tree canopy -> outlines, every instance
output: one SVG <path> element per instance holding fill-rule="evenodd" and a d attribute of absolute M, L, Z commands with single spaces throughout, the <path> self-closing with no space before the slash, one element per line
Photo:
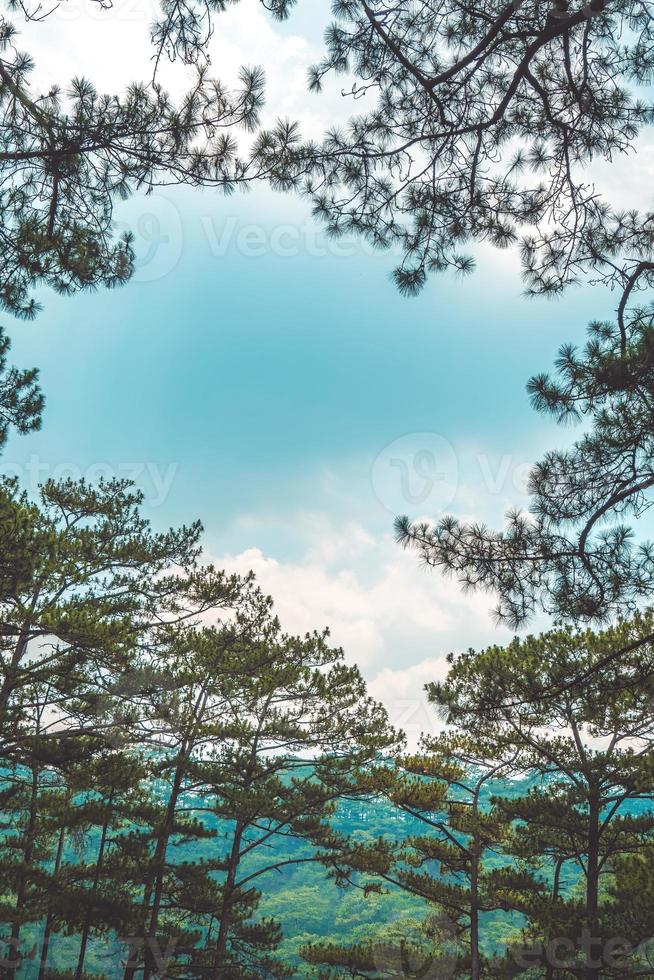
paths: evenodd
<path fill-rule="evenodd" d="M 594 980 L 651 975 L 652 916 L 654 612 L 638 610 L 654 595 L 654 545 L 634 544 L 631 523 L 651 506 L 654 483 L 654 309 L 637 303 L 638 292 L 654 285 L 652 213 L 620 213 L 599 197 L 585 167 L 633 149 L 642 127 L 653 121 L 654 16 L 646 0 L 513 0 L 335 0 L 324 60 L 310 71 L 309 87 L 317 92 L 331 73 L 347 77 L 351 102 L 366 108 L 344 128 L 309 143 L 291 122 L 261 128 L 264 80 L 260 69 L 243 70 L 234 90 L 212 77 L 208 53 L 215 20 L 229 0 L 162 0 L 152 30 L 150 80 L 104 96 L 86 78 L 37 92 L 12 24 L 0 17 L 0 306 L 21 317 L 36 314 L 35 288 L 45 284 L 63 293 L 127 282 L 133 270 L 132 239 L 114 237 L 114 202 L 166 182 L 231 190 L 260 180 L 306 195 L 332 235 L 355 231 L 380 247 L 399 246 L 403 256 L 394 278 L 403 293 L 416 293 L 432 271 L 472 269 L 468 247 L 483 241 L 520 248 L 528 292 L 553 294 L 588 276 L 619 289 L 616 323 L 592 323 L 584 350 L 563 346 L 553 375 L 539 374 L 528 383 L 534 407 L 561 422 L 580 421 L 585 429 L 569 449 L 547 453 L 532 471 L 530 512 L 511 512 L 501 532 L 446 516 L 420 524 L 398 518 L 398 538 L 431 564 L 498 596 L 497 617 L 518 628 L 540 609 L 556 620 L 549 632 L 450 657 L 447 678 L 426 688 L 446 730 L 410 753 L 356 668 L 323 632 L 285 634 L 252 575 L 231 575 L 203 562 L 199 523 L 157 532 L 141 514 L 142 496 L 129 481 L 48 481 L 30 496 L 15 480 L 0 481 L 0 912 L 1 976 L 13 979 L 31 956 L 42 980 L 170 976 L 195 980 L 283 980 L 302 974 L 315 980 L 440 974 L 456 980 L 513 977 Z M 12 429 L 24 434 L 39 427 L 43 405 L 37 371 L 8 368 L 9 341 L 0 331 L 0 450 Z M 333 901 L 339 888 L 351 903 L 329 937 L 308 921 L 319 890 Z M 195 80 L 184 96 L 173 100 L 158 81 L 163 58 L 182 61 Z M 45 20 L 53 11 L 12 0 L 10 7 L 30 20 Z M 288 16 L 295 0 L 263 3 L 278 19 Z M 282 879 L 293 894 L 283 900 L 270 882 Z"/>
<path fill-rule="evenodd" d="M 12 312 L 31 317 L 38 309 L 31 292 L 40 282 L 64 292 L 123 283 L 131 276 L 133 257 L 129 236 L 116 241 L 110 228 L 114 200 L 165 182 L 215 186 L 225 190 L 262 180 L 306 194 L 331 235 L 356 231 L 379 247 L 399 246 L 405 255 L 394 276 L 404 293 L 418 290 L 430 272 L 452 267 L 464 273 L 473 267 L 468 244 L 487 240 L 500 247 L 520 245 L 528 290 L 551 294 L 590 274 L 626 289 L 635 272 L 651 279 L 652 214 L 620 213 L 599 196 L 584 167 L 596 159 L 611 160 L 634 147 L 639 131 L 654 118 L 648 86 L 653 66 L 653 19 L 646 0 L 591 0 L 587 4 L 442 0 L 385 4 L 363 0 L 339 0 L 332 6 L 336 20 L 326 33 L 326 57 L 310 70 L 309 87 L 318 92 L 329 74 L 347 74 L 352 100 L 367 110 L 353 115 L 348 125 L 311 144 L 288 122 L 263 130 L 259 124 L 264 78 L 260 69 L 243 70 L 236 89 L 212 77 L 208 56 L 214 16 L 227 8 L 227 2 L 164 2 L 152 29 L 153 63 L 143 66 L 143 78 L 123 95 L 98 93 L 90 79 L 63 80 L 53 91 L 34 91 L 29 82 L 32 60 L 18 49 L 14 25 L 3 19 L 0 34 L 0 80 L 3 264 L 0 270 L 0 300 Z M 197 79 L 184 97 L 174 101 L 158 83 L 158 67 L 163 57 L 193 65 Z M 291 0 L 263 4 L 279 19 L 291 13 Z M 15 4 L 30 19 L 44 19 L 51 11 Z M 238 151 L 236 137 L 257 130 Z"/>
<path fill-rule="evenodd" d="M 11 346 L 10 340 L 0 328 L 0 452 L 4 448 L 11 428 L 22 434 L 26 434 L 40 428 L 44 399 L 38 384 L 38 369 L 21 370 L 7 365 L 9 351 Z"/>
<path fill-rule="evenodd" d="M 652 13 L 641 0 L 592 0 L 588 3 L 567 3 L 430 0 L 420 4 L 343 1 L 332 6 L 337 17 L 327 34 L 327 57 L 312 71 L 311 86 L 317 90 L 330 72 L 354 74 L 351 95 L 369 108 L 353 118 L 346 130 L 331 133 L 321 147 L 323 172 L 309 183 L 317 208 L 334 232 L 356 229 L 378 244 L 399 243 L 405 256 L 394 277 L 402 290 L 409 293 L 421 287 L 429 272 L 451 267 L 468 272 L 473 260 L 462 251 L 470 241 L 489 241 L 500 247 L 520 243 L 528 290 L 554 294 L 590 269 L 609 281 L 651 254 L 651 215 L 620 215 L 598 196 L 583 166 L 597 158 L 612 159 L 631 148 L 641 127 L 654 117 L 647 87 L 652 71 Z"/>
<path fill-rule="evenodd" d="M 529 485 L 531 500 L 528 512 L 509 511 L 504 529 L 496 532 L 479 523 L 464 522 L 448 515 L 431 522 L 412 522 L 405 516 L 396 521 L 397 537 L 404 545 L 415 549 L 426 563 L 454 574 L 465 588 L 482 588 L 498 595 L 497 618 L 515 628 L 527 622 L 539 608 L 565 621 L 593 620 L 606 621 L 617 614 L 633 612 L 643 602 L 650 601 L 654 588 L 653 546 L 647 541 L 636 543 L 633 523 L 647 512 L 652 502 L 652 454 L 654 375 L 653 367 L 654 316 L 651 307 L 632 311 L 614 323 L 591 323 L 588 343 L 581 351 L 569 344 L 561 348 L 554 377 L 543 373 L 532 378 L 528 386 L 534 408 L 555 418 L 560 423 L 585 422 L 581 437 L 568 450 L 548 452 L 532 469 Z"/>

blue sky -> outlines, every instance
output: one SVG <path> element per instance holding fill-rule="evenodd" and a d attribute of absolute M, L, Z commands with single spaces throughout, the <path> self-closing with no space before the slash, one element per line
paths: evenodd
<path fill-rule="evenodd" d="M 150 256 L 127 288 L 64 299 L 43 293 L 44 311 L 33 324 L 17 323 L 12 330 L 16 358 L 39 365 L 49 404 L 42 433 L 13 443 L 6 462 L 18 463 L 37 453 L 54 466 L 143 463 L 158 467 L 163 481 L 175 466 L 174 483 L 164 502 L 151 486 L 148 498 L 161 520 L 178 521 L 200 513 L 213 539 L 222 540 L 227 526 L 245 510 L 351 506 L 381 530 L 390 519 L 367 483 L 376 456 L 391 442 L 410 433 L 435 432 L 453 444 L 462 471 L 461 504 L 465 513 L 486 472 L 495 475 L 504 455 L 511 454 L 514 467 L 530 461 L 541 446 L 556 438 L 553 425 L 530 412 L 524 384 L 532 372 L 549 366 L 561 340 L 582 337 L 587 319 L 611 314 L 611 295 L 579 291 L 555 302 L 522 299 L 518 269 L 510 256 L 482 253 L 477 273 L 463 280 L 448 276 L 433 279 L 418 298 L 401 298 L 389 278 L 393 255 L 373 254 L 354 240 L 338 244 L 348 255 L 334 255 L 304 201 L 265 192 L 227 199 L 210 193 L 169 190 L 125 210 L 144 209 L 155 245 L 140 243 L 141 256 Z M 494 517 L 511 495 L 499 501 L 483 500 L 483 513 Z M 280 239 L 290 254 L 275 254 Z M 339 485 L 330 489 L 328 475 Z"/>
<path fill-rule="evenodd" d="M 356 240 L 330 245 L 312 219 L 307 202 L 263 190 L 226 199 L 214 193 L 166 188 L 149 198 L 130 201 L 116 216 L 134 230 L 141 259 L 135 281 L 121 290 L 66 298 L 43 294 L 44 310 L 34 323 L 7 323 L 19 365 L 38 364 L 48 402 L 42 432 L 12 442 L 1 463 L 31 485 L 39 475 L 133 475 L 146 493 L 148 515 L 158 527 L 202 518 L 208 556 L 239 571 L 253 566 L 290 630 L 329 626 L 401 724 L 416 731 L 434 724 L 420 696 L 423 683 L 441 673 L 444 653 L 506 636 L 492 625 L 489 596 L 462 597 L 456 585 L 420 568 L 391 541 L 394 512 L 436 517 L 444 509 L 497 522 L 508 505 L 526 503 L 522 489 L 528 464 L 565 435 L 530 410 L 524 384 L 531 373 L 549 368 L 561 342 L 582 339 L 588 320 L 612 316 L 613 296 L 591 288 L 573 291 L 555 302 L 522 299 L 516 256 L 481 249 L 477 270 L 470 278 L 434 277 L 418 298 L 402 299 L 389 279 L 393 255 L 372 252 Z M 290 99 L 284 79 L 299 79 L 317 49 L 315 19 L 305 14 L 280 28 L 268 25 L 258 7 L 249 4 L 225 21 L 226 44 L 234 60 L 250 25 L 259 28 L 257 55 L 278 52 L 271 101 Z M 298 90 L 289 108 L 319 129 L 325 109 Z M 94 40 L 98 25 L 66 22 L 53 28 L 65 36 L 75 30 Z"/>

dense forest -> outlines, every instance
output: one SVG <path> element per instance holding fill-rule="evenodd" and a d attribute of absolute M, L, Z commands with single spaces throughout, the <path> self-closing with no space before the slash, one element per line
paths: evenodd
<path fill-rule="evenodd" d="M 341 889 L 318 868 L 301 863 L 319 852 L 305 839 L 273 838 L 272 859 L 245 858 L 243 863 L 245 874 L 292 858 L 296 863 L 282 867 L 262 881 L 262 895 L 258 911 L 262 917 L 276 919 L 283 932 L 275 955 L 290 975 L 312 977 L 312 967 L 302 953 L 319 944 L 337 947 L 345 941 L 367 950 L 381 969 L 391 966 L 401 950 L 400 943 L 413 942 L 420 951 L 407 958 L 413 970 L 433 964 L 426 942 L 432 922 L 424 931 L 425 905 L 421 898 L 391 884 L 383 893 Z M 417 819 L 378 798 L 342 803 L 330 821 L 337 832 L 360 846 L 370 846 L 382 838 L 403 842 L 421 827 Z M 130 950 L 129 943 L 120 943 L 115 932 L 96 923 L 85 951 L 85 972 L 122 978 Z M 521 913 L 486 911 L 481 914 L 481 945 L 485 957 L 500 956 L 510 942 L 519 942 L 525 919 Z M 212 834 L 199 839 L 182 838 L 171 854 L 171 862 L 199 862 L 225 853 L 224 838 L 229 836 L 229 829 L 216 817 L 203 821 Z M 59 882 L 68 881 L 88 862 L 97 861 L 102 829 L 88 824 L 84 835 L 71 829 L 60 860 L 73 865 Z M 81 934 L 49 933 L 48 975 L 65 974 L 79 959 Z M 42 926 L 27 922 L 22 930 L 25 958 L 21 971 L 26 976 L 38 976 L 44 938 Z M 533 788 L 520 779 L 511 784 L 499 780 L 483 789 L 486 807 L 493 792 L 501 793 L 503 798 L 516 799 Z M 572 863 L 560 873 L 562 893 L 579 900 L 583 892 L 581 870 Z M 452 952 L 457 948 L 455 928 L 441 915 L 437 924 L 439 938 L 446 940 Z M 174 953 L 169 934 L 165 934 L 162 947 L 155 947 L 161 961 L 170 962 L 172 976 L 176 975 Z M 454 975 L 450 959 L 432 958 L 438 969 L 424 975 Z M 505 861 L 499 854 L 487 854 L 488 867 L 501 867 Z M 642 808 L 632 803 L 625 806 L 625 813 L 637 814 Z M 543 880 L 552 881 L 551 871 L 544 870 Z M 641 949 L 644 963 L 649 951 Z M 395 970 L 396 975 L 404 975 L 401 968 Z"/>
<path fill-rule="evenodd" d="M 228 576 L 201 562 L 197 526 L 155 534 L 139 514 L 140 495 L 124 483 L 77 484 L 45 483 L 37 505 L 8 482 L 2 496 L 4 554 L 14 556 L 3 570 L 2 803 L 2 915 L 8 931 L 4 970 L 81 977 L 88 973 L 148 977 L 162 973 L 181 976 L 284 977 L 312 968 L 318 977 L 404 975 L 414 961 L 452 976 L 510 975 L 557 968 L 585 976 L 648 970 L 650 905 L 640 900 L 647 884 L 654 828 L 651 782 L 653 615 L 638 615 L 597 633 L 567 626 L 498 647 L 452 657 L 447 681 L 430 686 L 429 697 L 449 723 L 441 736 L 424 739 L 419 753 L 406 753 L 401 733 L 391 730 L 383 706 L 368 697 L 361 675 L 323 635 L 286 636 L 252 577 Z"/>
<path fill-rule="evenodd" d="M 33 59 L 19 48 L 15 25 L 0 14 L 0 303 L 9 317 L 33 319 L 48 296 L 125 285 L 134 273 L 133 236 L 115 234 L 114 203 L 166 183 L 225 191 L 258 184 L 301 196 L 332 238 L 349 232 L 401 255 L 392 277 L 402 295 L 415 295 L 433 274 L 472 272 L 478 243 L 519 250 L 527 292 L 551 296 L 583 281 L 610 287 L 617 300 L 613 319 L 590 323 L 586 345 L 563 344 L 552 373 L 537 373 L 527 384 L 534 410 L 579 432 L 532 464 L 528 511 L 510 510 L 501 529 L 451 514 L 396 518 L 397 542 L 427 566 L 452 575 L 463 590 L 493 594 L 497 620 L 522 633 L 510 642 L 469 650 L 466 635 L 448 656 L 446 677 L 426 685 L 436 733 L 411 746 L 368 691 L 353 651 L 333 646 L 323 623 L 304 635 L 289 633 L 252 574 L 229 574 L 207 561 L 200 522 L 163 530 L 144 517 L 143 493 L 128 480 L 47 480 L 37 488 L 5 476 L 0 483 L 0 977 L 62 980 L 176 978 L 230 980 L 401 978 L 584 980 L 654 976 L 654 545 L 635 536 L 654 487 L 654 306 L 654 218 L 651 211 L 619 211 L 597 193 L 586 169 L 639 149 L 638 138 L 653 123 L 654 15 L 648 0 L 516 0 L 335 0 L 323 60 L 309 69 L 309 88 L 317 95 L 332 76 L 348 76 L 342 95 L 366 107 L 345 126 L 308 141 L 292 121 L 262 125 L 264 74 L 244 68 L 234 89 L 214 78 L 208 49 L 224 0 L 161 0 L 151 30 L 150 81 L 102 95 L 87 78 L 39 89 Z M 45 405 L 37 370 L 9 366 L 10 339 L 0 334 L 0 444 L 39 429 Z M 159 66 L 178 62 L 194 82 L 179 99 L 163 89 Z M 43 25 L 57 11 L 10 0 L 9 13 Z M 293 0 L 269 0 L 265 8 L 280 21 L 292 13 Z M 548 627 L 531 635 L 522 629 L 538 614 Z"/>

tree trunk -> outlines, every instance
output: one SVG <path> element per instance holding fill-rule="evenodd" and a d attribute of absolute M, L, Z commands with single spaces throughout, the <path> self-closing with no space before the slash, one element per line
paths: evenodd
<path fill-rule="evenodd" d="M 3 976 L 13 977 L 20 965 L 20 954 L 19 950 L 21 926 L 20 919 L 20 913 L 25 903 L 29 872 L 32 865 L 35 837 L 39 780 L 39 770 L 36 763 L 32 763 L 32 771 L 31 790 L 28 822 L 24 833 L 23 856 L 22 866 L 17 870 L 16 906 L 15 904 L 16 917 L 12 927 L 10 949 L 7 957 L 9 964 L 3 971 Z"/>
<path fill-rule="evenodd" d="M 470 941 L 471 963 L 471 980 L 479 980 L 480 976 L 479 926 L 479 848 L 477 840 L 473 839 L 471 854 L 470 897 Z"/>
<path fill-rule="evenodd" d="M 147 933 L 143 938 L 143 980 L 148 980 L 158 967 L 154 960 L 152 945 L 156 940 L 163 889 L 167 848 L 174 824 L 175 813 L 181 787 L 184 770 L 187 759 L 183 749 L 177 764 L 162 828 L 157 840 L 153 861 L 155 869 L 155 878 L 152 888 L 144 898 L 144 904 L 146 919 L 150 911 Z M 137 967 L 128 963 L 122 980 L 133 980 Z M 150 900 L 152 905 L 150 910 Z"/>
<path fill-rule="evenodd" d="M 216 980 L 229 980 L 224 970 L 224 963 L 231 920 L 231 906 L 236 888 L 236 877 L 240 860 L 241 841 L 245 825 L 237 820 L 228 865 L 226 878 L 224 887 L 219 930 L 214 955 L 212 977 Z"/>
<path fill-rule="evenodd" d="M 556 902 L 559 895 L 561 869 L 566 859 L 561 857 L 556 860 L 553 879 L 552 894 L 552 901 Z M 547 956 L 545 966 L 545 980 L 553 980 L 555 974 L 554 972 L 555 968 L 549 961 L 549 956 Z M 553 938 L 550 934 L 546 936 L 548 942 Z"/>
<path fill-rule="evenodd" d="M 599 801 L 594 793 L 590 798 L 589 813 L 589 821 L 587 865 L 586 902 L 586 916 L 591 939 L 599 939 L 598 907 L 599 903 L 599 866 L 600 832 L 599 828 L 600 814 Z M 585 974 L 586 980 L 599 980 L 601 968 L 595 964 L 599 954 L 593 945 L 588 954 Z"/>
<path fill-rule="evenodd" d="M 38 980 L 45 980 L 47 969 L 47 963 L 53 915 L 49 910 L 46 920 L 42 944 Z M 62 859 L 65 840 L 66 826 L 65 816 L 63 822 L 59 835 L 54 867 L 54 883 L 56 888 L 56 878 L 60 870 Z"/>
<path fill-rule="evenodd" d="M 107 812 L 103 821 L 101 838 L 95 865 L 91 891 L 87 905 L 83 924 L 77 965 L 74 980 L 80 980 L 83 973 L 84 963 L 89 939 L 93 906 L 100 880 L 107 841 L 109 825 L 112 817 L 113 791 L 112 791 L 107 802 Z"/>

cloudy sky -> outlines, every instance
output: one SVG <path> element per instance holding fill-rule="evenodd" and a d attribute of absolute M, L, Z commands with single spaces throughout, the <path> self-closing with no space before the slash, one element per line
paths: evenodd
<path fill-rule="evenodd" d="M 400 298 L 389 279 L 393 255 L 375 254 L 358 240 L 328 242 L 304 201 L 263 190 L 226 199 L 211 191 L 166 189 L 120 207 L 116 221 L 135 233 L 140 261 L 135 280 L 123 290 L 66 299 L 43 293 L 44 310 L 33 324 L 7 323 L 18 364 L 38 364 L 48 401 L 43 431 L 11 443 L 1 464 L 33 488 L 44 476 L 133 476 L 146 495 L 148 515 L 158 527 L 202 518 L 207 555 L 231 569 L 254 569 L 289 631 L 330 626 L 334 640 L 362 667 L 371 687 L 410 734 L 435 724 L 422 698 L 422 684 L 442 674 L 445 653 L 507 638 L 491 618 L 492 596 L 462 596 L 456 584 L 422 568 L 392 541 L 393 515 L 437 516 L 445 510 L 498 523 L 509 505 L 525 505 L 524 485 L 529 463 L 562 436 L 530 410 L 524 388 L 530 374 L 548 368 L 561 342 L 582 339 L 588 320 L 611 317 L 616 299 L 601 290 L 572 291 L 557 302 L 524 300 L 515 257 L 485 249 L 478 250 L 478 271 L 463 282 L 449 276 L 433 279 L 417 299 Z M 313 136 L 350 109 L 336 84 L 320 97 L 305 92 L 306 67 L 319 58 L 328 5 L 306 0 L 285 25 L 273 24 L 256 0 L 246 0 L 217 19 L 211 70 L 228 82 L 241 64 L 265 66 L 269 116 L 294 118 Z M 18 24 L 44 83 L 86 73 L 107 91 L 148 74 L 148 7 L 142 0 L 120 0 L 106 13 L 90 0 L 71 0 L 43 24 Z M 645 140 L 637 169 L 631 159 L 597 169 L 597 180 L 622 204 L 636 204 L 654 175 L 654 152 Z M 170 86 L 183 86 L 184 75 L 178 67 L 166 71 Z"/>

